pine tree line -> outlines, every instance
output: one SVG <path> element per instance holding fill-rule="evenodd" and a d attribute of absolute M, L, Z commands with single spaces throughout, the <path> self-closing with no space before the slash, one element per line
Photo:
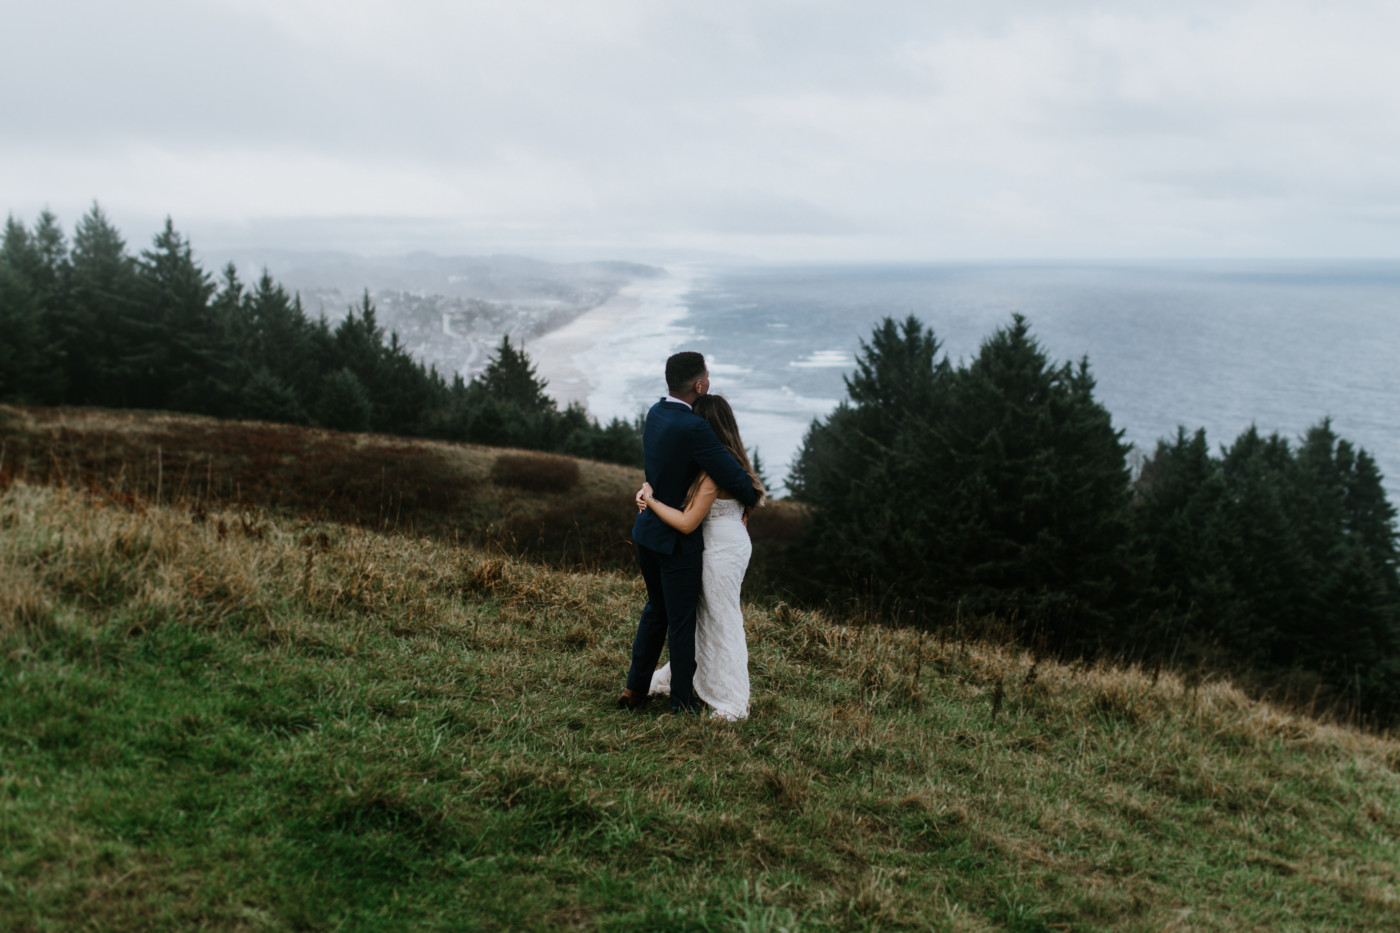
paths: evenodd
<path fill-rule="evenodd" d="M 792 495 L 815 506 L 800 561 L 813 583 L 811 593 L 830 597 L 833 581 L 844 581 L 845 593 L 876 602 L 903 619 L 934 628 L 988 618 L 1036 648 L 1093 656 L 1101 654 L 1256 672 L 1275 684 L 1290 679 L 1389 724 L 1400 720 L 1400 575 L 1397 571 L 1396 518 L 1373 458 L 1338 437 L 1326 420 L 1308 432 L 1299 445 L 1251 429 L 1215 456 L 1201 431 L 1162 442 L 1134 478 L 1127 461 L 1129 447 L 1094 394 L 1088 363 L 1053 365 L 1019 315 L 984 341 L 974 359 L 954 367 L 933 334 L 916 318 L 883 321 L 863 346 L 844 401 L 827 419 L 813 422 L 788 480 Z"/>
<path fill-rule="evenodd" d="M 1281 674 L 1343 692 L 1347 702 L 1387 722 L 1400 721 L 1400 576 L 1397 572 L 1396 509 L 1388 502 L 1379 469 L 1370 455 L 1337 436 L 1327 419 L 1310 429 L 1296 447 L 1277 434 L 1262 436 L 1253 426 L 1214 456 L 1202 430 L 1160 442 L 1134 487 L 1133 520 L 1141 541 L 1151 557 L 1149 590 L 1156 613 L 1140 637 L 1171 636 L 1177 651 L 1236 659 L 1250 669 Z"/>
<path fill-rule="evenodd" d="M 96 204 L 77 224 L 70 249 L 54 214 L 43 211 L 31 229 L 9 217 L 0 250 L 0 401 L 170 410 L 321 426 L 335 429 L 413 435 L 555 451 L 626 464 L 641 464 L 640 425 L 619 420 L 601 426 L 577 405 L 559 411 L 523 351 L 504 338 L 483 376 L 468 382 L 457 376 L 450 382 L 412 358 L 395 333 L 386 336 L 368 296 L 333 328 L 323 316 L 315 319 L 266 272 L 249 288 L 229 264 L 217 285 L 194 259 L 191 246 L 169 219 L 150 247 L 133 258 L 120 234 Z"/>

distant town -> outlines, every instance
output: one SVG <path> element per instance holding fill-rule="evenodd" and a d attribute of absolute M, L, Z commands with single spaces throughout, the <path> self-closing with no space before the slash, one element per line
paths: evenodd
<path fill-rule="evenodd" d="M 244 281 L 255 281 L 265 268 L 289 290 L 299 294 L 307 315 L 337 322 L 368 292 L 385 332 L 395 332 L 410 354 L 450 378 L 456 373 L 468 380 L 485 368 L 493 348 L 505 334 L 528 346 L 530 340 L 562 326 L 614 296 L 627 282 L 663 274 L 657 267 L 625 262 L 554 263 L 514 256 L 444 257 L 422 252 L 400 257 L 367 258 L 344 253 L 308 253 L 250 250 L 209 253 L 204 261 L 211 272 L 233 263 Z"/>

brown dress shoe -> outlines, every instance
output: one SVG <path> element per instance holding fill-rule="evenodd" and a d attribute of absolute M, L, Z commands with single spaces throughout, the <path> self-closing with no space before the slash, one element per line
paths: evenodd
<path fill-rule="evenodd" d="M 649 697 L 643 695 L 639 695 L 630 689 L 625 689 L 617 702 L 617 707 L 631 712 L 637 712 L 647 705 Z"/>

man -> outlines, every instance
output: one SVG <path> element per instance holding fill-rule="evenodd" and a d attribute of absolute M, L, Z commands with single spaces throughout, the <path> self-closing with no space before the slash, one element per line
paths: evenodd
<path fill-rule="evenodd" d="M 632 531 L 648 596 L 634 641 L 631 665 L 619 707 L 635 711 L 645 702 L 663 646 L 669 641 L 671 669 L 671 707 L 674 712 L 699 710 L 693 694 L 696 609 L 701 590 L 703 546 L 702 530 L 683 535 L 647 510 L 639 513 Z M 703 470 L 749 509 L 756 505 L 758 496 L 746 471 L 720 442 L 710 425 L 690 409 L 695 400 L 709 391 L 710 380 L 703 354 L 687 351 L 670 356 L 666 364 L 667 396 L 652 406 L 646 418 L 644 432 L 644 471 L 658 501 L 681 509 L 692 481 Z"/>

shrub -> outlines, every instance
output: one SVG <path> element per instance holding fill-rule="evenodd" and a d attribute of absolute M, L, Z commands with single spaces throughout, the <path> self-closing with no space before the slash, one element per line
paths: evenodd
<path fill-rule="evenodd" d="M 636 511 L 627 497 L 588 495 L 569 500 L 538 515 L 513 517 L 499 528 L 497 543 L 511 553 L 517 553 L 561 567 L 597 569 L 605 567 L 630 568 L 635 565 L 635 549 L 630 534 Z"/>

